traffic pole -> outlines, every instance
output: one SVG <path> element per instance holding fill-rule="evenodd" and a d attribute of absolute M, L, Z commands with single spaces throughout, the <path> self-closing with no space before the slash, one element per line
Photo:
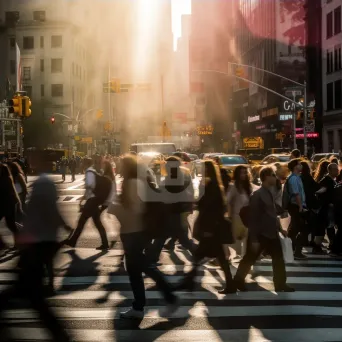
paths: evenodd
<path fill-rule="evenodd" d="M 297 149 L 296 136 L 296 112 L 294 112 L 293 121 L 293 149 Z M 294 91 L 292 92 L 293 96 L 293 100 L 295 103 L 295 93 Z"/>

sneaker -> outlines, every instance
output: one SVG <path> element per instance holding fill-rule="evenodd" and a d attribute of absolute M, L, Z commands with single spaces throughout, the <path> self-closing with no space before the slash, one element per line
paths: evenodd
<path fill-rule="evenodd" d="M 291 292 L 295 292 L 295 289 L 291 287 L 286 284 L 280 287 L 275 287 L 275 292 L 287 292 L 287 293 Z"/>
<path fill-rule="evenodd" d="M 299 252 L 301 253 L 295 253 L 294 255 L 294 259 L 297 260 L 305 260 L 307 259 L 307 255 L 306 257 L 303 253 Z"/>
<path fill-rule="evenodd" d="M 217 292 L 220 294 L 236 294 L 237 291 L 236 286 L 235 288 L 232 284 L 231 286 L 225 288 Z"/>
<path fill-rule="evenodd" d="M 120 313 L 120 318 L 125 319 L 143 319 L 144 315 L 144 310 L 136 310 L 133 308 L 131 308 L 126 311 Z"/>
<path fill-rule="evenodd" d="M 180 303 L 178 297 L 175 297 L 175 301 L 174 299 L 173 303 L 168 303 L 166 307 L 160 313 L 161 316 L 164 317 L 169 317 L 173 315 L 179 308 L 180 307 Z"/>
<path fill-rule="evenodd" d="M 315 245 L 312 250 L 312 254 L 319 255 L 324 255 L 327 253 L 320 247 L 322 246 L 319 246 Z"/>
<path fill-rule="evenodd" d="M 242 281 L 234 279 L 234 281 L 236 289 L 240 291 L 241 292 L 245 292 L 249 291 L 247 289 L 244 281 Z"/>

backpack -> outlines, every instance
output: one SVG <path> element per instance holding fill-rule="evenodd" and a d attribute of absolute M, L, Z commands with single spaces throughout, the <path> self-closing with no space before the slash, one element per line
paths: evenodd
<path fill-rule="evenodd" d="M 96 183 L 95 188 L 93 191 L 94 194 L 96 199 L 98 200 L 99 204 L 103 204 L 107 199 L 109 196 L 111 192 L 112 186 L 112 182 L 108 177 L 104 176 L 101 175 L 96 172 L 90 170 L 86 172 L 92 172 L 95 174 L 96 178 Z"/>
<path fill-rule="evenodd" d="M 282 206 L 283 210 L 288 210 L 289 205 L 291 201 L 291 197 L 289 185 L 289 181 L 292 176 L 291 174 L 286 180 L 284 185 L 282 197 Z"/>

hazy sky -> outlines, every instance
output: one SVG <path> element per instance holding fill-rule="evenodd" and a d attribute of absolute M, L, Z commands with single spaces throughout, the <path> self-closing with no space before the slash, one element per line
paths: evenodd
<path fill-rule="evenodd" d="M 177 40 L 181 35 L 181 18 L 182 14 L 190 14 L 191 12 L 191 0 L 172 0 L 172 27 L 174 38 L 174 49 L 176 49 L 177 45 Z"/>

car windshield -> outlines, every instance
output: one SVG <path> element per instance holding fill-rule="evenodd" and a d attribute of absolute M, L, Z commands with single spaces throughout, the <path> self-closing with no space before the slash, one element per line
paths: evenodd
<path fill-rule="evenodd" d="M 290 156 L 288 155 L 284 156 L 279 156 L 278 158 L 280 162 L 286 162 L 290 161 Z"/>
<path fill-rule="evenodd" d="M 220 158 L 221 162 L 223 165 L 227 165 L 244 164 L 248 164 L 247 160 L 244 157 L 240 156 L 223 156 L 221 157 Z"/>
<path fill-rule="evenodd" d="M 148 164 L 153 163 L 160 160 L 160 154 L 150 153 L 143 153 L 138 155 L 140 156 L 142 162 Z"/>

